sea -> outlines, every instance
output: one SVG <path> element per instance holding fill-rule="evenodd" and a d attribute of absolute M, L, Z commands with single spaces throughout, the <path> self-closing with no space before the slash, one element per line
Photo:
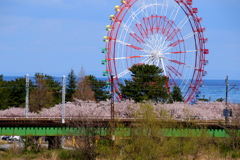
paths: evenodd
<path fill-rule="evenodd" d="M 226 84 L 225 79 L 223 80 L 202 80 L 204 81 L 204 85 L 203 86 L 199 88 L 200 93 L 199 98 L 202 98 L 207 99 L 211 102 L 212 101 L 214 101 L 220 98 L 226 99 L 226 92 L 228 96 L 228 102 L 240 104 L 240 80 L 233 80 L 229 79 L 228 82 L 228 90 L 226 90 Z M 15 80 L 17 78 L 23 78 L 25 77 L 11 76 L 4 76 L 3 79 L 7 81 Z M 54 79 L 60 82 L 62 82 L 62 77 L 54 77 Z M 100 80 L 107 80 L 107 78 L 97 78 Z M 30 77 L 28 78 L 34 81 L 34 77 Z"/>
<path fill-rule="evenodd" d="M 228 90 L 226 90 L 226 84 L 225 80 L 202 80 L 204 81 L 204 85 L 198 89 L 201 92 L 200 97 L 201 98 L 209 99 L 209 101 L 215 101 L 216 99 L 223 98 L 225 101 L 226 97 L 226 92 L 228 97 L 228 102 L 240 104 L 240 80 L 228 80 Z"/>

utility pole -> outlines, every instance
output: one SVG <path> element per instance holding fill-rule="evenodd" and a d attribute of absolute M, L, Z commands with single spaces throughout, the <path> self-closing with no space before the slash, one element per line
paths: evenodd
<path fill-rule="evenodd" d="M 226 85 L 226 108 L 224 109 L 224 113 L 226 124 L 230 123 L 229 122 L 229 117 L 232 117 L 232 110 L 228 105 L 228 92 L 233 89 L 235 89 L 233 88 L 237 85 L 230 85 L 233 87 L 229 89 L 228 87 L 229 85 L 228 76 L 226 76 L 226 81 L 225 79 Z"/>
<path fill-rule="evenodd" d="M 226 81 L 225 79 L 226 85 L 226 108 L 224 110 L 225 114 L 224 112 L 225 120 L 226 125 L 228 125 L 229 119 L 229 110 L 227 102 L 228 104 L 228 84 L 229 86 L 228 81 L 228 76 L 226 76 Z"/>
<path fill-rule="evenodd" d="M 113 82 L 113 75 L 111 75 L 111 120 L 113 123 L 114 119 L 114 95 Z"/>
<path fill-rule="evenodd" d="M 229 92 L 233 89 L 238 89 L 234 87 L 238 86 L 236 85 L 229 85 L 228 76 L 226 76 L 226 81 L 225 79 L 226 85 L 226 106 L 228 106 L 228 92 Z M 231 86 L 230 90 L 229 87 L 229 86 Z"/>
<path fill-rule="evenodd" d="M 66 78 L 64 75 L 62 78 L 62 123 L 65 123 L 65 99 L 66 85 Z"/>
<path fill-rule="evenodd" d="M 229 87 L 228 80 L 228 76 L 226 76 L 226 81 L 225 79 L 226 85 L 226 107 L 228 104 L 227 105 L 228 102 L 228 85 Z"/>
<path fill-rule="evenodd" d="M 26 81 L 26 91 L 25 104 L 26 102 L 25 107 L 25 113 L 26 117 L 28 117 L 29 105 L 29 78 L 28 74 L 25 75 Z"/>
<path fill-rule="evenodd" d="M 115 128 L 114 117 L 114 91 L 113 84 L 114 86 L 113 81 L 113 75 L 111 75 L 111 128 L 112 140 L 115 141 L 114 128 Z"/>

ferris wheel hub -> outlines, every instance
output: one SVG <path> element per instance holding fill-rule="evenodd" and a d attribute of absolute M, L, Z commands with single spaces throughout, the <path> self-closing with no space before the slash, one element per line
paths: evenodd
<path fill-rule="evenodd" d="M 157 51 L 153 51 L 149 54 L 151 55 L 151 59 L 158 59 L 161 60 L 159 59 L 164 58 L 164 53 L 162 51 L 156 50 Z"/>

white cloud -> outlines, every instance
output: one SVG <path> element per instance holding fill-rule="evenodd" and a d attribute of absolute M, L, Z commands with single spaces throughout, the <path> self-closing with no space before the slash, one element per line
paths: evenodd
<path fill-rule="evenodd" d="M 47 7 L 56 8 L 60 8 L 69 9 L 79 7 L 79 6 L 87 8 L 86 7 L 90 9 L 89 6 L 94 7 L 92 8 L 101 7 L 108 4 L 110 2 L 107 0 L 14 0 L 15 3 L 29 5 L 36 6 Z M 120 3 L 120 2 L 116 0 L 116 2 Z"/>

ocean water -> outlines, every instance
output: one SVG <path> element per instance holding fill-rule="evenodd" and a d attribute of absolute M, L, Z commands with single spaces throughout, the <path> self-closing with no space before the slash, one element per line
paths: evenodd
<path fill-rule="evenodd" d="M 225 80 L 204 80 L 204 85 L 199 90 L 201 91 L 200 98 L 205 98 L 211 100 L 209 101 L 214 101 L 219 98 L 227 99 L 226 98 L 226 84 Z M 228 93 L 228 102 L 237 103 L 239 103 L 240 105 L 240 80 L 229 80 Z"/>
<path fill-rule="evenodd" d="M 215 101 L 216 99 L 221 98 L 226 99 L 226 85 L 225 80 L 204 80 L 204 84 L 203 87 L 200 87 L 199 90 L 201 93 L 199 97 L 199 98 L 203 98 L 208 99 L 211 101 Z M 229 78 L 228 95 L 228 102 L 237 103 L 239 103 L 240 105 L 240 80 L 230 80 Z M 11 76 L 7 76 L 2 78 L 7 81 L 14 80 L 15 78 L 19 78 L 21 77 Z M 56 81 L 62 82 L 62 77 L 54 77 Z M 97 78 L 100 80 L 107 80 L 107 78 Z M 29 77 L 30 79 L 34 81 L 33 77 Z M 20 78 L 24 78 L 24 75 L 23 77 Z"/>

